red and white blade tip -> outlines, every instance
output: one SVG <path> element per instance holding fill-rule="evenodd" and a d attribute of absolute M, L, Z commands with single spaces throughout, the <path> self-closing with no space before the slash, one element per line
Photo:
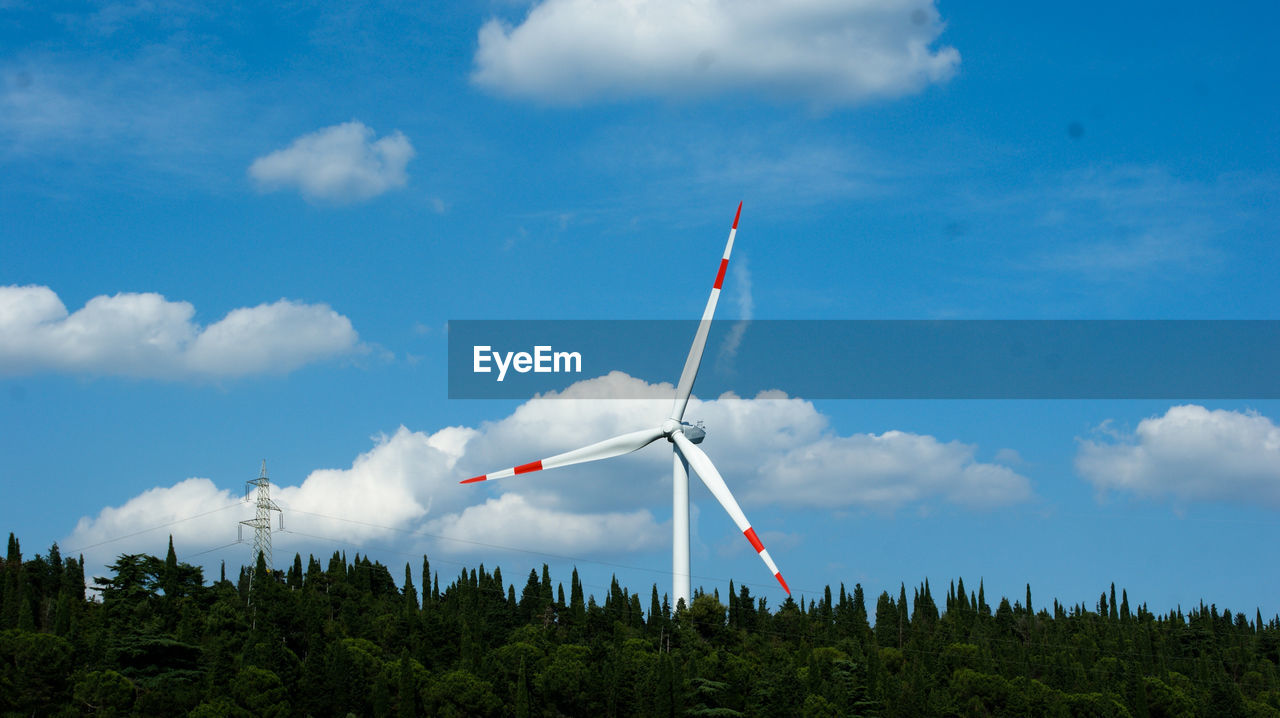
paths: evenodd
<path fill-rule="evenodd" d="M 765 561 L 768 566 L 774 571 L 774 575 L 788 595 L 792 595 L 780 572 L 776 570 L 776 567 L 753 528 L 749 526 L 743 533 L 752 546 Z"/>
<path fill-rule="evenodd" d="M 740 201 L 737 210 L 733 224 L 732 229 L 736 230 L 739 220 L 741 212 L 742 206 L 742 201 Z"/>
<path fill-rule="evenodd" d="M 467 484 L 485 481 L 490 479 L 505 478 L 511 476 L 543 470 L 543 462 L 539 460 L 504 470 L 474 477 L 460 481 L 459 484 Z"/>

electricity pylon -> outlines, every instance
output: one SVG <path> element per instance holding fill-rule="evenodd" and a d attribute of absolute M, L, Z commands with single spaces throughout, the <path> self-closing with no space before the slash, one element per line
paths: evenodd
<path fill-rule="evenodd" d="M 264 459 L 259 477 L 247 481 L 245 500 L 249 500 L 251 492 L 256 488 L 256 497 L 255 501 L 256 511 L 255 518 L 241 521 L 237 540 L 243 540 L 243 527 L 248 526 L 254 529 L 253 551 L 250 566 L 255 566 L 259 554 L 263 555 L 267 570 L 273 570 L 270 512 L 275 510 L 279 515 L 279 530 L 283 530 L 283 513 L 277 504 L 270 499 L 270 482 L 268 477 Z"/>

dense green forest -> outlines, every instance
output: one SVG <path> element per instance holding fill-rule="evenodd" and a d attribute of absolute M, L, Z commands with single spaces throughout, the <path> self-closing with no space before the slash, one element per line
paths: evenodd
<path fill-rule="evenodd" d="M 696 595 L 689 607 L 672 607 L 654 585 L 646 599 L 614 583 L 606 596 L 585 596 L 575 569 L 567 590 L 544 567 L 507 584 L 499 568 L 464 570 L 443 587 L 424 556 L 420 567 L 406 565 L 399 587 L 388 567 L 361 556 L 332 555 L 326 563 L 296 556 L 286 571 L 268 571 L 263 563 L 206 585 L 201 568 L 177 561 L 171 540 L 166 559 L 144 554 L 122 555 L 87 587 L 83 560 L 61 556 L 57 546 L 24 562 L 17 539 L 9 536 L 0 631 L 0 713 L 7 715 L 288 716 L 737 716 L 1280 716 L 1280 618 L 1268 621 L 1204 605 L 1157 615 L 1108 586 L 1093 606 L 1033 605 L 1030 587 L 1020 600 L 990 603 L 983 590 L 955 580 L 939 607 L 929 582 L 877 597 L 871 617 L 860 585 L 771 607 L 744 586 Z"/>

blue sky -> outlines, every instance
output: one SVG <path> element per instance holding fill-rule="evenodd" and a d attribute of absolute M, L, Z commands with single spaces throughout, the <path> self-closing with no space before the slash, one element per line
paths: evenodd
<path fill-rule="evenodd" d="M 546 560 L 562 578 L 574 562 L 598 590 L 615 570 L 632 587 L 669 589 L 669 470 L 664 450 L 482 488 L 455 481 L 646 425 L 640 404 L 447 400 L 445 323 L 451 319 L 696 319 L 738 200 L 745 205 L 720 319 L 1275 319 L 1280 105 L 1270 88 L 1272 5 L 1064 4 L 805 1 L 801 3 L 517 2 L 213 9 L 177 2 L 48 5 L 10 0 L 0 6 L 0 469 L 5 523 L 33 553 L 55 541 L 101 564 L 120 551 L 163 551 L 170 530 L 183 558 L 213 566 L 246 560 L 247 546 L 229 546 L 250 508 L 233 502 L 264 456 L 287 514 L 276 555 L 365 551 L 395 567 L 427 551 L 443 574 L 480 562 L 520 573 Z M 1204 598 L 1242 611 L 1280 612 L 1279 582 L 1257 557 L 1275 538 L 1280 485 L 1280 406 L 1274 401 L 716 401 L 692 407 L 710 428 L 705 445 L 797 593 L 861 581 L 872 595 L 905 581 L 983 578 L 990 592 L 1091 604 L 1112 580 L 1158 611 Z M 711 496 L 695 485 L 694 573 L 709 587 L 745 580 L 775 604 L 783 597 Z"/>

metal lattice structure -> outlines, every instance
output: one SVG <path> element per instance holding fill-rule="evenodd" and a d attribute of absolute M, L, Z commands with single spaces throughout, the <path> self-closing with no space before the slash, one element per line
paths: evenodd
<path fill-rule="evenodd" d="M 243 527 L 247 526 L 255 529 L 250 566 L 255 566 L 259 554 L 263 555 L 266 567 L 270 570 L 273 568 L 270 512 L 274 511 L 279 514 L 279 530 L 283 530 L 283 512 L 270 498 L 270 484 L 264 458 L 259 477 L 246 482 L 245 501 L 249 501 L 252 494 L 256 509 L 255 518 L 240 522 L 238 540 L 243 541 Z"/>

